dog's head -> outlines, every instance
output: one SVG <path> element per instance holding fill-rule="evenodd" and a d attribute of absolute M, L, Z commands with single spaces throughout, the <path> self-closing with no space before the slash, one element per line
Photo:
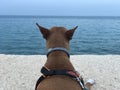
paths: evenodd
<path fill-rule="evenodd" d="M 69 50 L 69 41 L 71 40 L 75 30 L 76 30 L 78 26 L 75 27 L 75 28 L 68 30 L 66 28 L 62 27 L 53 27 L 50 29 L 48 29 L 39 25 L 38 23 L 35 24 L 39 27 L 40 31 L 45 39 L 46 39 L 47 43 L 47 48 L 62 47 L 68 48 Z"/>

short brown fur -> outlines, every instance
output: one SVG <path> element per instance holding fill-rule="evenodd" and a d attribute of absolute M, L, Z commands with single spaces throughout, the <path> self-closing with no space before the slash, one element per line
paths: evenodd
<path fill-rule="evenodd" d="M 59 47 L 63 47 L 69 50 L 69 42 L 72 38 L 73 34 L 77 27 L 74 28 L 70 30 L 65 29 L 67 28 L 61 27 L 54 27 L 50 29 L 50 30 L 43 27 L 38 24 L 36 25 L 39 27 L 40 31 L 45 39 L 46 39 L 46 47 L 47 49 L 52 48 Z M 68 90 L 66 89 L 71 90 L 82 90 L 80 86 L 76 81 L 69 77 L 67 76 L 56 75 L 48 77 L 44 80 L 38 85 L 37 90 Z M 50 69 L 60 70 L 64 69 L 62 70 L 73 70 L 73 71 L 75 70 L 66 53 L 65 53 L 61 51 L 57 51 L 50 53 L 44 66 L 45 66 Z M 88 84 L 86 85 L 89 89 L 90 90 L 91 85 L 90 84 L 88 85 Z"/>

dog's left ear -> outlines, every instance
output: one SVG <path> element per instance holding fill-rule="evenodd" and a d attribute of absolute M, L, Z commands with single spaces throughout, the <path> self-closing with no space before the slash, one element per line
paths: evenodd
<path fill-rule="evenodd" d="M 65 33 L 68 40 L 71 40 L 73 35 L 75 31 L 78 27 L 77 25 L 76 27 L 67 31 L 65 32 L 67 33 Z"/>
<path fill-rule="evenodd" d="M 37 23 L 36 24 L 40 30 L 40 31 L 45 39 L 47 40 L 48 37 L 50 33 L 49 29 L 45 28 L 41 26 Z"/>

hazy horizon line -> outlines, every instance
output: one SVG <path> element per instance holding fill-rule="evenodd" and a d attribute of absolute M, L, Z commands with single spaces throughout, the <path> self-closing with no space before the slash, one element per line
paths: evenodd
<path fill-rule="evenodd" d="M 0 15 L 1 16 L 28 16 L 33 17 L 31 16 L 42 17 L 120 17 L 119 15 Z"/>

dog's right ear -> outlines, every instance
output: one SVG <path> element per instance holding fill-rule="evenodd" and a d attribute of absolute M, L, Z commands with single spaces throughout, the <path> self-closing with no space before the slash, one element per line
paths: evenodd
<path fill-rule="evenodd" d="M 45 28 L 41 26 L 37 23 L 36 24 L 39 28 L 40 31 L 45 39 L 47 39 L 49 35 L 50 32 L 49 29 Z"/>
<path fill-rule="evenodd" d="M 75 28 L 74 26 L 74 28 L 67 31 L 66 32 L 66 36 L 68 40 L 71 40 L 73 35 L 75 31 L 78 27 L 77 25 Z"/>

